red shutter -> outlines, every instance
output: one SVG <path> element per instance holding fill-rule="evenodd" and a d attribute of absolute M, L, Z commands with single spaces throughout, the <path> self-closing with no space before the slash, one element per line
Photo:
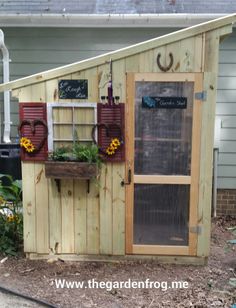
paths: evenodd
<path fill-rule="evenodd" d="M 47 122 L 46 103 L 40 103 L 20 103 L 19 106 L 20 122 L 24 120 L 29 121 L 38 120 L 42 121 Z M 26 124 L 22 126 L 20 134 L 21 134 L 21 137 L 26 137 L 30 139 L 33 144 L 37 147 L 45 136 L 45 127 L 39 123 L 39 124 L 35 125 L 35 132 L 33 133 L 30 125 Z M 42 161 L 47 160 L 48 154 L 47 138 L 41 149 L 34 153 L 29 154 L 23 149 L 21 149 L 21 159 L 25 161 Z"/>
<path fill-rule="evenodd" d="M 119 137 L 121 134 L 122 143 L 113 156 L 104 155 L 104 160 L 114 162 L 120 162 L 125 160 L 125 146 L 124 133 L 125 129 L 124 125 L 125 121 L 124 116 L 125 115 L 124 110 L 124 103 L 120 103 L 117 105 L 113 105 L 111 106 L 107 104 L 98 103 L 97 105 L 98 123 L 104 124 L 109 127 L 109 136 L 107 136 L 107 132 L 104 127 L 100 127 L 98 131 L 98 143 L 100 147 L 104 152 L 109 145 L 110 145 L 112 138 Z"/>

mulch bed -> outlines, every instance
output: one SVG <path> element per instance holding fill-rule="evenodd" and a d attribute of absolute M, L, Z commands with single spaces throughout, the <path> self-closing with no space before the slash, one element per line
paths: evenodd
<path fill-rule="evenodd" d="M 4 262 L 0 264 L 0 285 L 14 289 L 23 293 L 46 301 L 52 303 L 58 307 L 94 307 L 105 308 L 109 307 L 114 308 L 125 307 L 143 307 L 207 308 L 212 307 L 229 308 L 232 304 L 236 304 L 236 287 L 229 283 L 236 280 L 236 245 L 227 245 L 227 240 L 234 237 L 227 229 L 227 227 L 236 225 L 236 218 L 219 218 L 212 223 L 212 230 L 211 253 L 207 266 L 199 266 L 162 264 L 152 261 L 106 263 L 98 262 L 66 262 L 58 261 L 51 263 L 44 261 L 33 261 L 20 257 L 16 258 L 10 257 Z M 169 289 L 165 291 L 158 289 L 147 289 L 143 288 L 139 289 L 113 289 L 109 290 L 103 289 L 57 289 L 54 280 L 59 278 L 71 281 L 86 281 L 93 278 L 97 281 L 126 281 L 130 279 L 134 281 L 144 281 L 148 278 L 152 281 L 187 281 L 190 286 L 186 289 Z"/>

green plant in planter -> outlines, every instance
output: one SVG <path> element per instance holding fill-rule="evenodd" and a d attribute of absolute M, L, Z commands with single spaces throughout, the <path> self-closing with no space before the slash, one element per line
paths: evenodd
<path fill-rule="evenodd" d="M 62 146 L 56 149 L 56 150 L 49 154 L 49 159 L 59 161 L 75 161 L 76 159 L 75 154 L 74 156 L 73 149 L 71 147 L 67 146 Z"/>
<path fill-rule="evenodd" d="M 78 142 L 75 142 L 72 147 L 66 146 L 62 146 L 58 148 L 50 154 L 49 159 L 55 160 L 58 161 L 74 161 L 81 162 L 96 163 L 100 168 L 102 162 L 97 145 L 94 144 L 90 145 L 85 145 Z"/>
<path fill-rule="evenodd" d="M 0 174 L 0 253 L 12 255 L 16 255 L 18 251 L 20 251 L 22 247 L 23 239 L 23 224 L 22 201 L 22 190 L 21 181 L 17 180 L 14 181 L 10 175 L 6 175 Z"/>
<path fill-rule="evenodd" d="M 73 149 L 73 153 L 78 161 L 84 162 L 95 163 L 100 164 L 101 160 L 99 153 L 98 147 L 95 145 L 94 144 L 90 145 L 84 145 L 77 143 L 75 143 Z"/>

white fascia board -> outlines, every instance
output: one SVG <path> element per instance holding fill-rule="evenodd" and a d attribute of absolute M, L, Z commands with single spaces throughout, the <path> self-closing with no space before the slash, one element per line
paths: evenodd
<path fill-rule="evenodd" d="M 5 14 L 1 16 L 0 13 L 0 27 L 43 27 L 88 28 L 92 28 L 96 27 L 103 28 L 134 28 L 138 27 L 151 28 L 180 28 L 187 27 L 202 23 L 207 21 L 226 16 L 228 14 L 108 14 L 93 14 L 89 15 L 85 14 Z"/>

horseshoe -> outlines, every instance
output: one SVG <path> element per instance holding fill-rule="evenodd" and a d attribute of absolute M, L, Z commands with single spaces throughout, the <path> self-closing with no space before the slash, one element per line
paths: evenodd
<path fill-rule="evenodd" d="M 41 119 L 30 120 L 24 119 L 26 120 L 22 120 L 18 128 L 18 130 L 20 137 L 23 137 L 21 131 L 24 126 L 30 126 L 32 134 L 35 135 L 36 127 L 36 126 L 41 125 L 44 127 L 44 134 L 41 140 L 37 146 L 35 144 L 35 149 L 33 153 L 26 153 L 29 154 L 33 154 L 36 152 L 40 151 L 40 150 L 44 145 L 47 138 L 48 133 L 48 129 L 46 121 L 45 121 Z"/>
<path fill-rule="evenodd" d="M 164 72 L 166 72 L 170 70 L 173 64 L 173 59 L 174 61 L 173 56 L 173 55 L 171 52 L 169 53 L 170 61 L 169 65 L 164 67 L 165 66 L 162 66 L 160 62 L 161 55 L 162 54 L 158 53 L 157 58 L 157 64 L 160 70 Z"/>

